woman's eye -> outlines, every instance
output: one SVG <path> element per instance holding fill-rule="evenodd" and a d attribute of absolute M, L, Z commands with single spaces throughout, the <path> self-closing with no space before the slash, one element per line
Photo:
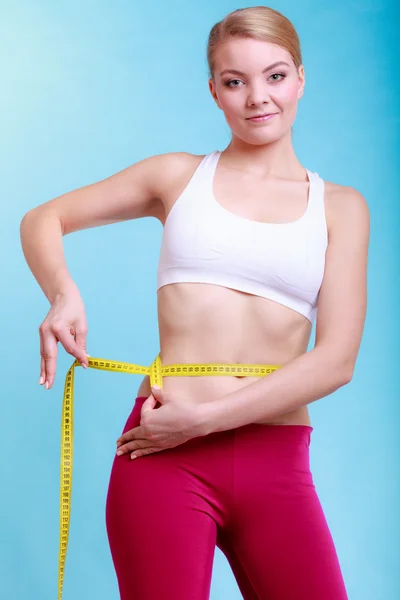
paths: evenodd
<path fill-rule="evenodd" d="M 231 80 L 225 83 L 226 86 L 229 87 L 239 87 L 236 85 L 229 85 L 232 84 L 234 82 L 240 82 L 240 80 L 236 79 L 232 80 Z"/>
<path fill-rule="evenodd" d="M 278 82 L 285 78 L 287 74 L 281 73 L 275 73 L 271 75 L 269 79 L 273 78 L 272 79 L 273 82 Z M 234 79 L 225 83 L 224 85 L 231 88 L 239 87 L 239 83 L 240 84 L 244 82 L 238 79 Z M 234 85 L 237 83 L 238 85 Z"/>
<path fill-rule="evenodd" d="M 280 77 L 285 78 L 286 76 L 285 74 L 281 73 L 275 73 L 270 76 L 272 77 Z M 273 79 L 273 81 L 280 81 L 280 79 Z"/>

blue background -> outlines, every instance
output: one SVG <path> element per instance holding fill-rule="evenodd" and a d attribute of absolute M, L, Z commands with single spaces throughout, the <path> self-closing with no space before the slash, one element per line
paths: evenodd
<path fill-rule="evenodd" d="M 2 341 L 0 422 L 1 426 L 0 595 L 18 600 L 28 597 L 50 600 L 56 598 L 59 531 L 59 479 L 61 403 L 65 374 L 73 359 L 60 345 L 56 385 L 48 392 L 39 386 L 39 327 L 50 307 L 24 261 L 19 238 L 19 222 L 26 211 L 68 191 L 102 179 L 147 156 L 173 150 L 202 154 L 227 147 L 230 132 L 207 87 L 206 40 L 212 25 L 238 6 L 235 2 L 203 0 L 201 4 L 178 0 L 144 3 L 73 0 L 66 3 L 16 1 L 3 6 L 0 28 L 2 91 L 0 97 L 0 165 L 2 182 L 0 236 L 2 293 L 0 297 Z M 279 1 L 272 5 L 292 20 L 300 35 L 307 80 L 294 128 L 294 146 L 301 163 L 327 180 L 357 188 L 367 199 L 371 215 L 368 315 L 355 373 L 350 384 L 309 407 L 314 428 L 311 451 L 313 477 L 337 548 L 350 600 L 394 600 L 399 598 L 399 379 L 396 373 L 399 356 L 398 273 L 399 106 L 398 43 L 399 12 L 395 1 L 337 1 L 326 8 L 316 1 Z M 89 326 L 88 354 L 149 365 L 159 350 L 156 305 L 156 270 L 163 226 L 154 219 L 143 219 L 75 233 L 63 239 L 68 266 L 85 302 Z M 75 446 L 72 517 L 63 599 L 118 600 L 118 589 L 106 535 L 104 511 L 107 486 L 117 438 L 130 411 L 141 377 L 76 369 Z M 211 600 L 242 598 L 224 555 L 216 548 Z"/>

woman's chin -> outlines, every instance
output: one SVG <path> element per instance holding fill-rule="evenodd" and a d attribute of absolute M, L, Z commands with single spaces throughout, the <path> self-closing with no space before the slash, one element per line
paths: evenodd
<path fill-rule="evenodd" d="M 241 139 L 245 143 L 253 145 L 264 145 L 279 140 L 283 135 L 279 132 L 267 132 L 269 133 L 258 131 L 260 132 L 252 132 L 250 135 L 248 131 L 235 132 L 233 131 L 233 135 L 237 138 Z"/>

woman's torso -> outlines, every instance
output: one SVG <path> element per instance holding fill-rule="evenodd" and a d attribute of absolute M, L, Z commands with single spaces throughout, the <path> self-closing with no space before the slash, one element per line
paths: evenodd
<path fill-rule="evenodd" d="M 289 307 L 269 299 L 219 285 L 180 282 L 162 286 L 158 292 L 158 318 L 161 360 L 163 364 L 185 363 L 248 363 L 283 365 L 307 351 L 312 327 L 310 320 L 303 315 Z M 309 182 L 262 184 L 253 177 L 225 168 L 221 162 L 215 173 L 212 186 L 214 197 L 224 208 L 244 218 L 265 223 L 281 223 L 294 222 L 306 212 Z M 259 380 L 259 377 L 204 376 L 200 377 L 164 377 L 163 384 L 165 391 L 194 403 L 209 402 Z M 163 196 L 156 216 L 164 226 L 171 209 L 190 181 L 203 156 L 183 154 L 177 158 L 176 171 L 164 175 L 165 181 Z M 311 425 L 308 407 L 304 407 L 259 423 Z M 149 379 L 146 375 L 138 389 L 137 396 L 149 396 L 151 392 Z M 326 225 L 329 231 L 329 214 L 326 199 L 333 184 L 328 184 L 325 188 Z"/>

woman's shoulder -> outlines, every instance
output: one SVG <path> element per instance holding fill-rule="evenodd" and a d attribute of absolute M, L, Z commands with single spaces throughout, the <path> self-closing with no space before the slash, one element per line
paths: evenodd
<path fill-rule="evenodd" d="M 152 158 L 156 161 L 155 168 L 157 175 L 155 185 L 158 198 L 161 200 L 163 207 L 161 217 L 158 216 L 163 223 L 176 198 L 180 195 L 190 180 L 196 170 L 206 155 L 199 155 L 186 152 L 168 152 L 168 153 L 157 155 Z"/>
<path fill-rule="evenodd" d="M 153 156 L 152 158 L 157 164 L 157 171 L 160 175 L 160 181 L 161 185 L 164 189 L 175 182 L 179 181 L 182 177 L 183 180 L 192 174 L 193 172 L 201 162 L 205 156 L 181 151 L 183 152 L 170 152 Z"/>
<path fill-rule="evenodd" d="M 167 164 L 171 167 L 174 167 L 178 169 L 184 169 L 193 165 L 199 164 L 203 158 L 207 155 L 200 155 L 182 151 L 175 152 L 170 152 L 158 155 L 156 155 L 158 160 Z"/>
<path fill-rule="evenodd" d="M 174 186 L 179 183 L 180 179 L 184 181 L 190 178 L 194 172 L 206 155 L 199 155 L 186 152 L 170 152 L 159 156 L 158 155 L 159 167 L 160 167 L 159 172 L 162 173 L 163 183 L 164 188 L 170 185 Z"/>
<path fill-rule="evenodd" d="M 324 198 L 325 208 L 328 224 L 332 227 L 335 223 L 339 223 L 348 219 L 361 220 L 369 216 L 369 211 L 367 201 L 361 192 L 354 187 L 340 184 L 333 182 L 324 180 Z"/>

